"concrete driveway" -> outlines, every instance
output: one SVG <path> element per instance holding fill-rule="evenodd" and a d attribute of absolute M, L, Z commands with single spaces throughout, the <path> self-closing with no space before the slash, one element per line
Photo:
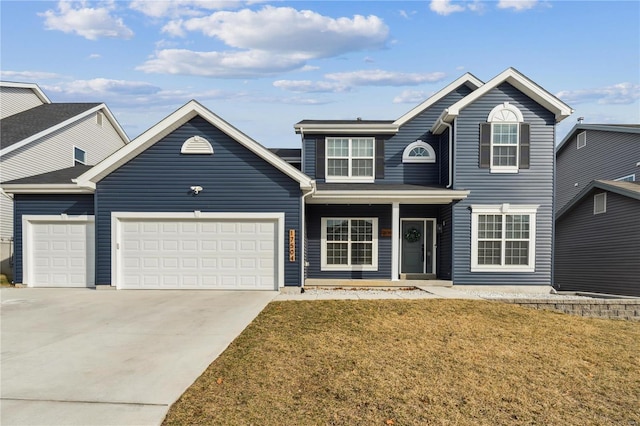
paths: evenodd
<path fill-rule="evenodd" d="M 1 310 L 1 391 L 0 422 L 3 426 L 16 425 L 152 425 L 161 423 L 170 406 L 278 293 L 274 292 L 224 291 L 99 291 L 87 289 L 20 289 L 4 288 L 0 290 Z"/>

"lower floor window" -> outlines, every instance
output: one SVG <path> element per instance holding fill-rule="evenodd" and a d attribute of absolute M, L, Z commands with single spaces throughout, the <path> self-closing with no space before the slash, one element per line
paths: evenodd
<path fill-rule="evenodd" d="M 472 205 L 472 258 L 471 267 L 472 271 L 496 271 L 533 272 L 535 267 L 535 221 L 537 206 L 529 206 L 502 204 L 504 205 Z"/>
<path fill-rule="evenodd" d="M 377 218 L 322 218 L 322 270 L 348 270 L 352 269 L 377 270 Z"/>

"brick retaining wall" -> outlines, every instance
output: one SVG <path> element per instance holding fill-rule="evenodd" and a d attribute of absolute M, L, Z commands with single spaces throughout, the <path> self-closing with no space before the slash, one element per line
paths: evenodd
<path fill-rule="evenodd" d="M 631 300 L 617 299 L 594 299 L 558 300 L 536 299 L 500 299 L 499 301 L 536 309 L 544 309 L 557 311 L 565 313 L 587 317 L 617 319 L 640 321 L 640 299 Z"/>

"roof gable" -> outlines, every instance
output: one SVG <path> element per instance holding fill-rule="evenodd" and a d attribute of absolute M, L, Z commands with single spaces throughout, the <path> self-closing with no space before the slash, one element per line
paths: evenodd
<path fill-rule="evenodd" d="M 558 145 L 556 149 L 556 156 L 578 132 L 589 130 L 594 130 L 608 132 L 626 133 L 635 134 L 640 134 L 640 124 L 590 124 L 578 123 L 573 127 Z"/>
<path fill-rule="evenodd" d="M 243 146 L 299 183 L 302 189 L 311 189 L 311 179 L 300 171 L 283 160 L 275 154 L 255 141 L 209 110 L 196 101 L 192 100 L 143 133 L 124 147 L 114 153 L 85 173 L 78 177 L 76 181 L 80 185 L 95 188 L 95 184 L 112 172 L 128 162 L 193 118 L 199 116 Z"/>
<path fill-rule="evenodd" d="M 556 220 L 563 216 L 568 212 L 595 189 L 599 189 L 614 193 L 634 199 L 640 200 L 640 184 L 632 182 L 623 181 L 601 180 L 594 180 L 562 208 L 556 213 Z"/>
<path fill-rule="evenodd" d="M 457 117 L 462 110 L 501 84 L 507 82 L 525 94 L 545 108 L 555 114 L 556 122 L 560 122 L 571 114 L 573 111 L 569 106 L 525 76 L 513 68 L 509 68 L 504 71 L 459 101 L 444 110 L 439 118 L 433 126 L 431 131 L 436 134 L 441 133 L 446 127 L 442 122 L 451 123 Z"/>
<path fill-rule="evenodd" d="M 45 104 L 50 104 L 51 102 L 44 92 L 40 88 L 37 84 L 33 83 L 8 82 L 4 81 L 0 81 L 0 87 L 19 88 L 32 90 L 37 97 Z"/>

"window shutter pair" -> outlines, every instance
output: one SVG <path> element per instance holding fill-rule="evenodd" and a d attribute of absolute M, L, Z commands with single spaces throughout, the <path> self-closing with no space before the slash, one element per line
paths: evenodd
<path fill-rule="evenodd" d="M 479 168 L 491 168 L 491 123 L 481 123 L 480 128 L 479 162 Z M 530 166 L 530 124 L 526 123 L 520 123 L 519 156 L 519 169 L 528 169 Z"/>
<path fill-rule="evenodd" d="M 325 168 L 326 160 L 325 139 L 316 139 L 316 170 L 315 177 L 318 179 L 326 179 L 326 174 Z M 375 143 L 375 179 L 384 179 L 384 168 L 385 164 L 384 151 L 384 140 L 382 139 L 376 138 Z"/>

